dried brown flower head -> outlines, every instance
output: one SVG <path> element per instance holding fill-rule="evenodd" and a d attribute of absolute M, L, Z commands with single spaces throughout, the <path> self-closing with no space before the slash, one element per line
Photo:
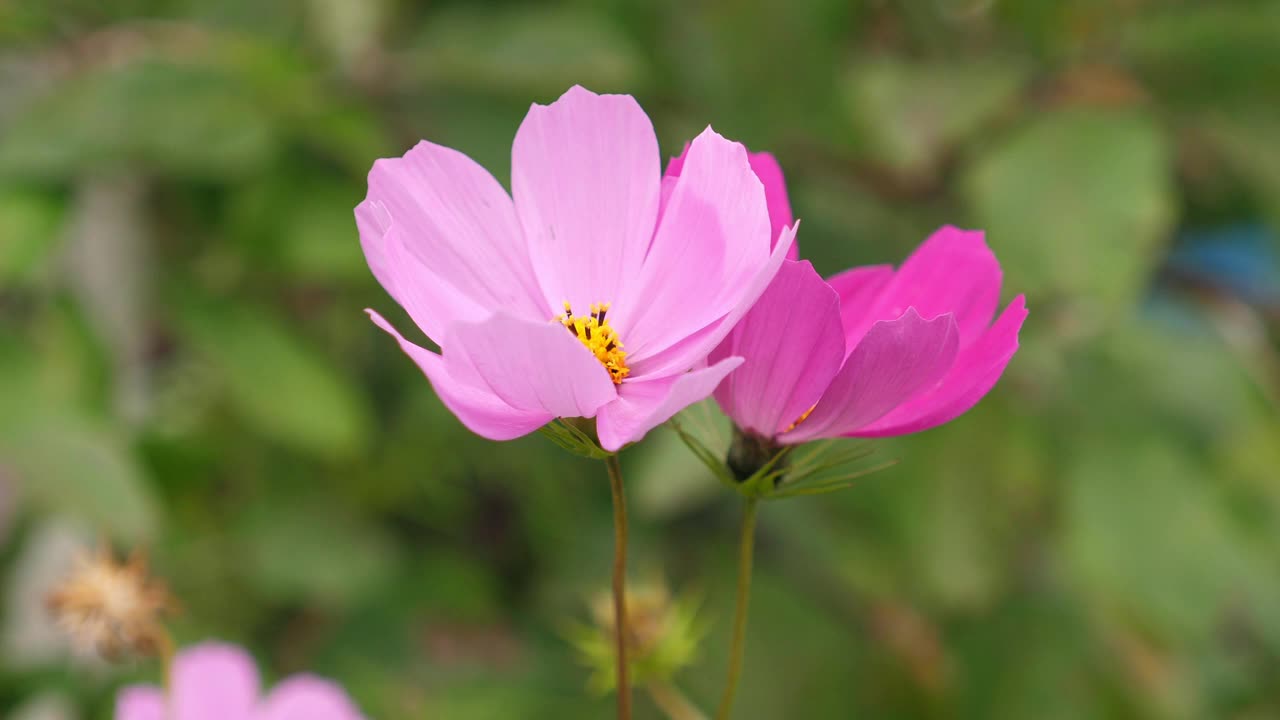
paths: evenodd
<path fill-rule="evenodd" d="M 160 619 L 174 607 L 164 583 L 149 578 L 145 556 L 135 550 L 126 562 L 118 563 L 110 549 L 103 545 L 95 553 L 78 558 L 73 573 L 47 597 L 47 606 L 61 628 L 67 632 L 76 646 L 95 651 L 107 659 L 156 656 L 167 652 L 168 636 Z"/>

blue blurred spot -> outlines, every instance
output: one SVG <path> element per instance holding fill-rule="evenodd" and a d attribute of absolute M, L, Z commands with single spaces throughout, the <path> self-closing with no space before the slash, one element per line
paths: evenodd
<path fill-rule="evenodd" d="M 1261 224 L 1242 224 L 1205 230 L 1185 231 L 1179 234 L 1177 245 L 1166 261 L 1166 272 L 1180 279 L 1210 286 L 1219 291 L 1234 295 L 1251 304 L 1270 306 L 1280 306 L 1280 260 L 1276 253 L 1277 239 L 1271 229 Z"/>

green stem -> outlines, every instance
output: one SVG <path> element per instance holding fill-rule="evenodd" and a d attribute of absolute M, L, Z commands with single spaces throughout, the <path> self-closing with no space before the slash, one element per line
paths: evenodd
<path fill-rule="evenodd" d="M 627 559 L 627 538 L 628 532 L 625 495 L 620 465 L 616 455 L 610 455 L 605 460 L 610 480 L 614 514 L 615 546 L 612 583 L 616 653 L 617 720 L 630 720 L 632 716 L 632 704 L 627 647 L 628 623 L 625 588 Z"/>
<path fill-rule="evenodd" d="M 175 644 L 168 630 L 162 626 L 158 626 L 154 631 L 156 646 L 156 654 L 161 664 L 162 684 L 164 699 L 164 720 L 168 720 L 172 717 L 173 691 L 172 675 L 173 665 L 176 649 Z"/>
<path fill-rule="evenodd" d="M 716 720 L 729 720 L 737 687 L 741 674 L 745 642 L 745 634 L 752 576 L 755 528 L 758 506 L 758 498 L 749 498 L 745 504 L 739 544 L 739 559 L 735 614 L 728 677 L 720 705 L 716 716 Z"/>

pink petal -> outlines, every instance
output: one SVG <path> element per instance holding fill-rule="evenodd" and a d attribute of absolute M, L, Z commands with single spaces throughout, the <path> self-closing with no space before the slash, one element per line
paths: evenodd
<path fill-rule="evenodd" d="M 563 302 L 570 301 L 577 314 L 586 314 L 591 303 L 616 302 L 640 265 L 655 228 L 659 201 L 660 159 L 652 123 L 632 97 L 624 95 L 598 95 L 575 85 L 550 106 L 533 105 L 516 134 L 512 153 L 512 185 L 516 209 L 530 246 L 534 268 L 546 295 L 558 313 Z"/>
<path fill-rule="evenodd" d="M 958 332 L 954 318 L 949 314 L 925 321 L 914 308 L 909 308 L 900 319 L 876 323 L 853 351 L 809 417 L 780 439 L 787 443 L 798 443 L 817 438 L 851 434 L 878 419 L 920 391 L 935 386 L 953 364 L 959 347 Z"/>
<path fill-rule="evenodd" d="M 742 356 L 746 361 L 716 389 L 715 396 L 721 408 L 740 427 L 770 438 L 784 430 L 819 400 L 844 361 L 844 339 L 840 324 L 838 296 L 807 262 L 786 261 L 762 296 L 709 358 L 713 362 L 723 357 Z"/>
<path fill-rule="evenodd" d="M 972 408 L 996 383 L 1018 347 L 1018 334 L 1027 314 L 1024 297 L 1020 295 L 1014 299 L 993 325 L 980 339 L 960 352 L 952 368 L 936 388 L 917 396 L 856 433 L 859 437 L 881 437 L 918 432 L 950 421 Z"/>
<path fill-rule="evenodd" d="M 386 291 L 398 300 L 398 295 L 390 272 L 392 260 L 386 254 L 383 238 L 392 225 L 390 214 L 381 202 L 367 198 L 355 207 L 354 212 L 361 246 L 371 272 Z"/>
<path fill-rule="evenodd" d="M 178 653 L 173 665 L 170 697 L 174 720 L 252 720 L 259 693 L 259 680 L 253 659 L 239 647 L 215 643 L 207 643 Z"/>
<path fill-rule="evenodd" d="M 768 219 L 762 184 L 751 170 L 744 148 L 708 129 L 694 140 L 670 201 L 635 284 L 616 310 L 614 324 L 633 359 L 641 360 L 675 344 L 730 312 L 741 301 L 744 285 L 768 262 L 770 244 Z"/>
<path fill-rule="evenodd" d="M 769 152 L 748 153 L 749 164 L 764 188 L 768 212 L 770 219 L 772 240 L 775 244 L 783 229 L 794 225 L 794 220 L 781 167 L 774 156 Z M 660 217 L 669 201 L 669 197 L 682 170 L 689 148 L 689 143 L 686 143 L 680 155 L 670 159 L 663 178 Z M 798 260 L 798 245 L 794 245 L 786 259 Z"/>
<path fill-rule="evenodd" d="M 367 198 L 357 209 L 357 222 L 371 271 L 397 300 L 410 283 L 434 283 L 444 278 L 473 302 L 492 311 L 501 310 L 520 317 L 543 318 L 556 311 L 543 297 L 529 261 L 529 252 L 509 196 L 487 171 L 459 151 L 422 141 L 402 157 L 376 160 L 369 174 Z M 393 230 L 399 231 L 398 240 L 429 274 L 419 277 L 410 272 L 388 283 L 389 267 L 397 261 L 385 252 L 384 237 Z M 426 308 L 438 317 L 449 317 L 447 308 Z"/>
<path fill-rule="evenodd" d="M 402 227 L 386 225 L 384 232 L 377 218 L 383 217 L 384 210 L 380 204 L 365 201 L 356 210 L 366 254 L 370 264 L 382 285 L 405 310 L 425 334 L 438 343 L 443 339 L 445 326 L 451 322 L 482 319 L 493 312 L 480 304 L 473 295 L 456 288 L 450 280 L 436 274 L 408 250 L 404 243 Z M 376 241 L 366 227 L 379 234 Z"/>
<path fill-rule="evenodd" d="M 856 267 L 831 277 L 826 281 L 840 297 L 841 318 L 846 338 L 852 338 L 851 332 L 855 330 L 851 325 L 857 323 L 868 312 L 882 290 L 894 276 L 894 268 L 890 265 Z M 852 344 L 847 350 L 852 350 Z"/>
<path fill-rule="evenodd" d="M 630 443 L 638 441 L 650 430 L 668 420 L 684 408 L 709 396 L 726 375 L 741 364 L 741 358 L 727 358 L 711 366 L 683 374 L 644 382 L 627 382 L 621 385 L 617 400 L 600 408 L 597 423 L 598 436 L 604 449 L 613 452 Z"/>
<path fill-rule="evenodd" d="M 638 375 L 654 378 L 681 373 L 705 361 L 706 357 L 732 330 L 744 315 L 751 309 L 777 273 L 793 246 L 799 221 L 797 225 L 784 231 L 769 257 L 768 262 L 740 287 L 742 294 L 737 303 L 727 314 L 683 338 L 679 342 L 648 357 L 633 358 L 630 364 L 634 377 Z"/>
<path fill-rule="evenodd" d="M 166 720 L 166 701 L 162 689 L 150 686 L 133 686 L 122 689 L 117 697 L 114 720 Z"/>
<path fill-rule="evenodd" d="M 459 323 L 452 326 L 444 346 L 445 366 L 454 377 L 474 372 L 493 393 L 512 407 L 531 413 L 542 413 L 557 417 L 594 417 L 599 407 L 615 399 L 617 392 L 608 371 L 566 328 L 554 321 L 531 322 L 502 314 L 498 314 L 480 323 Z"/>
<path fill-rule="evenodd" d="M 878 295 L 874 303 L 858 307 L 841 307 L 846 316 L 847 340 L 851 345 L 876 322 L 898 317 L 909 307 L 915 307 L 923 317 L 932 317 L 945 313 L 953 313 L 959 330 L 961 347 L 966 347 L 978 339 L 990 324 L 998 304 L 1002 275 L 998 262 L 986 244 L 982 231 L 965 231 L 947 225 L 937 231 L 912 254 Z"/>
<path fill-rule="evenodd" d="M 497 441 L 508 440 L 528 434 L 554 418 L 548 412 L 517 410 L 493 394 L 478 376 L 457 378 L 450 374 L 442 357 L 408 341 L 375 311 L 367 310 L 374 323 L 397 340 L 403 351 L 417 363 L 442 401 L 468 429 L 483 437 Z"/>
<path fill-rule="evenodd" d="M 792 226 L 794 221 L 782 169 L 773 155 L 766 152 L 750 153 L 749 159 L 752 169 L 763 184 L 771 226 L 771 238 L 776 242 L 784 228 Z M 799 245 L 793 245 L 787 259 L 798 260 Z"/>
<path fill-rule="evenodd" d="M 308 675 L 298 675 L 285 680 L 273 690 L 261 708 L 255 720 L 362 720 L 363 717 L 342 689 L 332 682 Z"/>

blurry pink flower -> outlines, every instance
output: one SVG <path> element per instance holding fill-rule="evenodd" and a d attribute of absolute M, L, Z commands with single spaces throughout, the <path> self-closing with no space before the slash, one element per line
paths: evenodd
<path fill-rule="evenodd" d="M 170 690 L 167 700 L 162 689 L 148 686 L 136 686 L 124 689 L 117 698 L 115 720 L 364 720 L 362 716 L 341 688 L 329 681 L 306 675 L 295 675 L 278 684 L 265 698 L 260 697 L 260 684 L 254 661 L 242 650 L 234 646 L 214 643 L 207 643 L 179 652 L 173 664 Z"/>
<path fill-rule="evenodd" d="M 944 227 L 927 239 L 897 271 L 887 265 L 854 268 L 824 281 L 807 262 L 786 261 L 756 305 L 708 359 L 712 362 L 730 356 L 744 357 L 744 363 L 718 387 L 713 396 L 740 429 L 768 444 L 794 444 L 827 437 L 881 437 L 921 431 L 949 421 L 970 409 L 994 386 L 1018 347 L 1018 333 L 1027 313 L 1023 296 L 1018 295 L 993 323 L 1001 287 L 1002 271 L 980 232 Z M 771 192 L 783 197 L 770 203 L 770 208 L 787 208 L 783 221 L 791 221 L 780 172 Z"/>
<path fill-rule="evenodd" d="M 481 167 L 460 152 L 423 141 L 401 158 L 377 160 L 370 173 L 368 196 L 355 210 L 365 256 L 376 278 L 442 352 L 437 355 L 405 339 L 375 311 L 369 314 L 421 368 L 444 403 L 470 430 L 496 441 L 525 435 L 557 417 L 596 418 L 600 444 L 609 451 L 636 440 L 686 406 L 707 396 L 741 359 L 726 357 L 711 367 L 701 367 L 707 355 L 734 326 L 772 279 L 792 242 L 794 229 L 783 233 L 772 253 L 766 197 L 743 148 L 708 129 L 692 142 L 680 178 L 663 185 L 656 138 L 650 121 L 631 96 L 597 95 L 575 85 L 551 106 L 532 105 L 512 144 L 512 195 Z"/>

